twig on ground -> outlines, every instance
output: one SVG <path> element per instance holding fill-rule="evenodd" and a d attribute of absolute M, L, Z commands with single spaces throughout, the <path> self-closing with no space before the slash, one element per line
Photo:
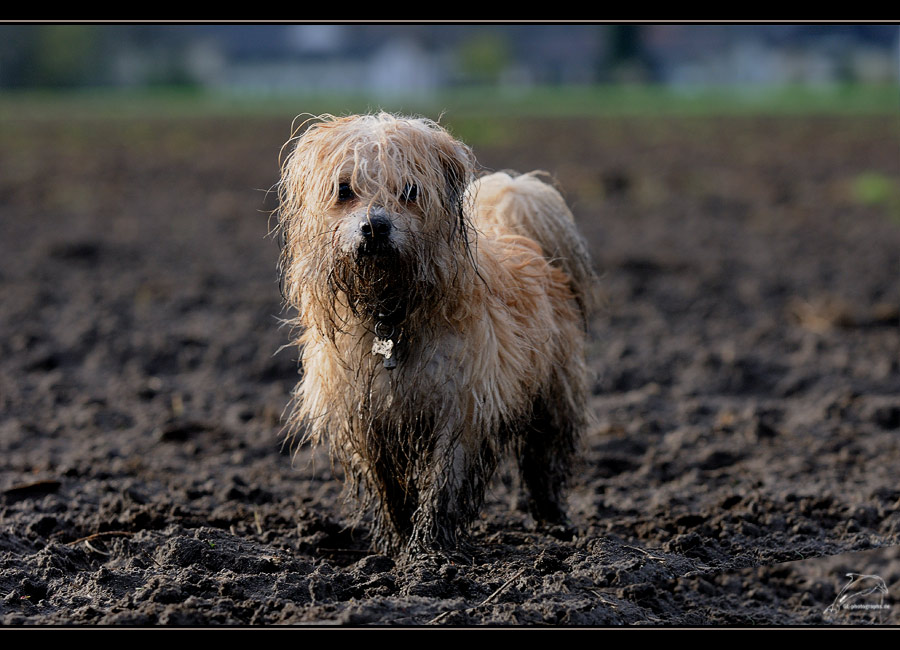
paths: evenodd
<path fill-rule="evenodd" d="M 623 545 L 623 548 L 626 548 L 638 551 L 646 555 L 648 558 L 660 561 L 665 561 L 665 558 L 654 555 L 648 551 L 644 549 L 638 547 Z"/>
<path fill-rule="evenodd" d="M 90 541 L 84 539 L 84 545 L 90 550 L 95 553 L 106 556 L 108 556 L 111 554 L 109 552 L 101 551 L 90 544 Z"/>
<path fill-rule="evenodd" d="M 431 619 L 427 624 L 434 624 L 453 613 L 461 611 L 470 611 L 489 603 L 504 591 L 518 578 L 525 572 L 525 568 L 522 568 L 501 586 L 480 603 L 474 606 L 466 608 L 447 611 Z"/>
<path fill-rule="evenodd" d="M 68 546 L 73 546 L 83 542 L 87 543 L 93 540 L 108 536 L 131 536 L 135 534 L 134 532 L 126 531 L 105 531 L 92 534 L 75 540 L 65 544 Z"/>
<path fill-rule="evenodd" d="M 263 533 L 261 523 L 261 519 L 258 510 L 254 509 L 254 521 L 257 532 L 261 536 Z"/>
<path fill-rule="evenodd" d="M 617 605 L 613 602 L 609 601 L 603 596 L 601 592 L 593 589 L 587 589 L 592 593 L 604 604 L 609 606 L 613 609 L 617 609 Z"/>

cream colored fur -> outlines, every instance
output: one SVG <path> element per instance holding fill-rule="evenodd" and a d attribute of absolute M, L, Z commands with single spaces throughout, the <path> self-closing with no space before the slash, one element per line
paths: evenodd
<path fill-rule="evenodd" d="M 478 512 L 492 472 L 504 452 L 517 456 L 536 519 L 553 525 L 564 521 L 564 485 L 584 416 L 587 387 L 584 358 L 585 326 L 594 277 L 586 247 L 560 194 L 536 175 L 494 174 L 475 180 L 472 152 L 432 121 L 384 114 L 316 119 L 296 140 L 283 168 L 279 224 L 285 241 L 280 265 L 287 304 L 296 310 L 303 375 L 296 388 L 289 431 L 297 440 L 328 444 L 346 473 L 348 492 L 374 511 L 373 534 L 376 547 L 389 552 L 455 549 L 463 543 L 466 526 Z M 396 348 L 396 367 L 388 368 L 383 357 L 372 353 L 374 340 L 390 337 Z M 360 231 L 387 220 L 391 233 L 377 241 Z"/>

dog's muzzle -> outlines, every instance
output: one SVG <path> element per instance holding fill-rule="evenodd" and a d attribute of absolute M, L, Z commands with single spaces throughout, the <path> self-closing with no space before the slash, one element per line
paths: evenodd
<path fill-rule="evenodd" d="M 387 252 L 391 250 L 391 233 L 394 225 L 384 209 L 371 209 L 359 219 L 358 230 L 361 237 L 359 252 L 363 254 L 378 254 Z"/>

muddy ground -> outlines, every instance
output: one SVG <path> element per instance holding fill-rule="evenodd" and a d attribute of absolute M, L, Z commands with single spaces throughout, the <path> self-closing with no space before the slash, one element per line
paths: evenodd
<path fill-rule="evenodd" d="M 278 243 L 267 236 L 279 147 L 288 137 L 292 115 L 268 118 L 9 120 L 0 131 L 0 620 L 3 626 L 423 625 L 678 625 L 862 625 L 900 622 L 900 144 L 896 117 L 764 117 L 466 121 L 444 123 L 472 143 L 486 168 L 548 169 L 565 189 L 603 276 L 604 309 L 592 321 L 593 417 L 569 504 L 579 535 L 568 541 L 536 531 L 527 517 L 514 510 L 506 474 L 500 474 L 473 534 L 477 550 L 470 564 L 425 557 L 404 564 L 368 551 L 366 524 L 349 529 L 339 503 L 340 479 L 323 454 L 304 449 L 293 460 L 279 439 L 282 414 L 297 376 L 296 352 L 288 347 L 275 271 Z M 887 589 L 849 602 L 862 606 L 826 614 L 849 572 L 880 578 Z"/>

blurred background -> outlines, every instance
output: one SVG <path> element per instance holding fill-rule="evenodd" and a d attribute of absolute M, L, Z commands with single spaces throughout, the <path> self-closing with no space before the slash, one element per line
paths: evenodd
<path fill-rule="evenodd" d="M 320 607 L 311 582 L 252 564 L 277 548 L 314 561 L 357 562 L 366 538 L 345 534 L 337 504 L 340 485 L 328 460 L 281 445 L 283 417 L 298 376 L 298 359 L 278 284 L 275 218 L 280 153 L 308 112 L 342 114 L 380 108 L 432 116 L 472 147 L 483 169 L 546 170 L 560 184 L 600 273 L 603 307 L 591 321 L 592 415 L 570 513 L 597 545 L 588 557 L 568 545 L 551 563 L 542 546 L 481 530 L 482 539 L 498 539 L 512 572 L 531 566 L 548 576 L 540 589 L 528 573 L 528 603 L 510 620 L 539 621 L 551 609 L 571 624 L 609 624 L 608 602 L 586 584 L 613 588 L 621 622 L 818 624 L 850 571 L 881 575 L 900 594 L 899 561 L 847 565 L 826 578 L 746 574 L 740 583 L 699 573 L 900 544 L 900 186 L 900 26 L 881 24 L 708 25 L 0 24 L 0 609 L 0 623 L 203 624 L 210 619 L 255 624 L 357 615 L 363 593 L 374 599 L 372 619 L 431 620 L 450 598 L 490 594 L 504 573 L 479 569 L 484 584 L 455 583 L 430 602 L 403 577 L 382 583 L 355 568 L 322 585 L 335 597 Z M 252 538 L 269 549 L 227 562 L 240 578 L 204 560 L 185 566 L 209 526 L 217 527 L 215 553 Z M 604 540 L 617 538 L 637 552 L 660 548 L 672 562 L 650 563 L 630 551 L 611 564 Z M 510 514 L 502 484 L 481 525 L 508 528 Z M 71 544 L 87 539 L 99 546 L 93 556 Z M 507 617 L 512 589 L 494 604 Z M 99 531 L 126 535 L 94 540 Z"/>
<path fill-rule="evenodd" d="M 150 91 L 180 91 L 234 102 L 260 100 L 267 102 L 299 97 L 310 101 L 339 96 L 354 109 L 367 104 L 415 109 L 489 108 L 491 101 L 502 101 L 504 110 L 579 111 L 685 106 L 686 101 L 712 101 L 711 91 L 729 89 L 729 104 L 773 100 L 773 89 L 795 91 L 789 101 L 850 103 L 855 106 L 898 101 L 896 94 L 872 92 L 897 83 L 899 26 L 886 24 L 694 25 L 611 24 L 480 25 L 252 24 L 237 25 L 77 24 L 0 25 L 0 88 L 4 92 L 31 90 Z M 585 91 L 606 88 L 600 100 Z M 611 89 L 625 86 L 631 94 L 611 94 Z M 856 92 L 832 95 L 851 85 Z M 540 93 L 552 89 L 552 100 Z"/>

